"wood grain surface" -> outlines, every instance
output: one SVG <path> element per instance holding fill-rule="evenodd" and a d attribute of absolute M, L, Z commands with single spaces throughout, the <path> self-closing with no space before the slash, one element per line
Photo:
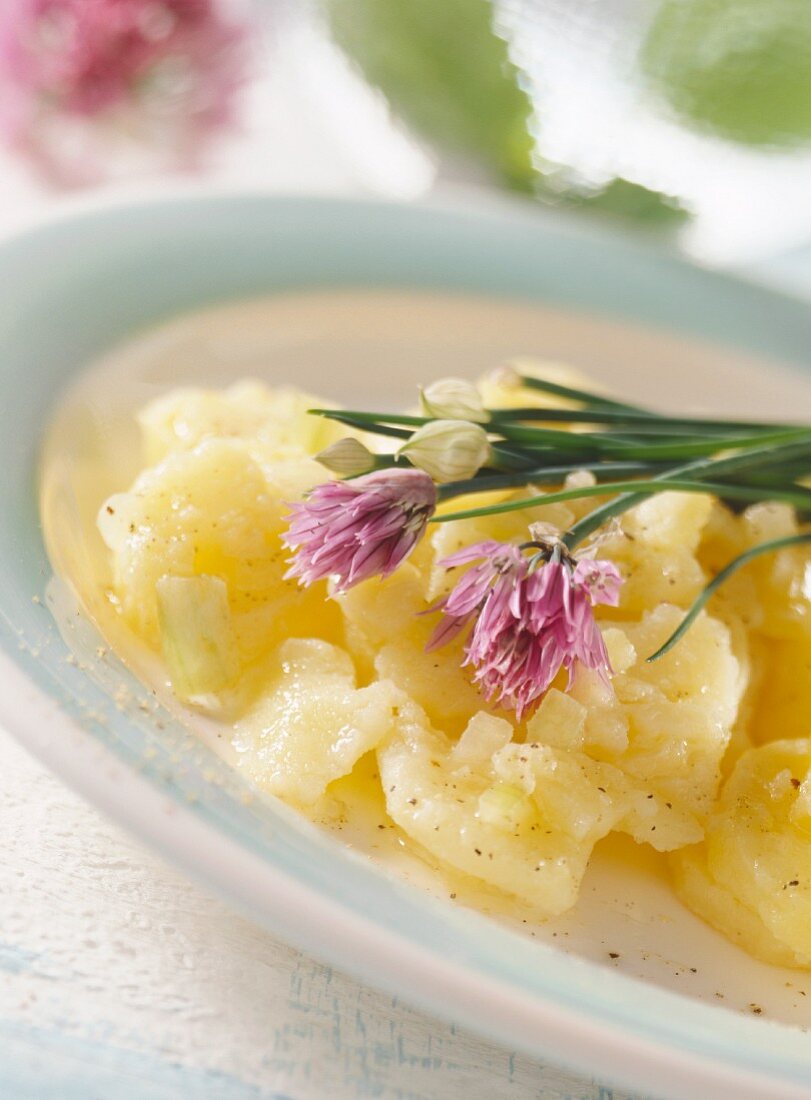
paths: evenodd
<path fill-rule="evenodd" d="M 183 1098 L 318 1100 L 496 1100 L 625 1100 L 627 1095 L 503 1049 L 415 1011 L 388 996 L 368 989 L 278 942 L 132 840 L 67 789 L 0 731 L 0 1097 L 4 1100 L 113 1100 Z"/>

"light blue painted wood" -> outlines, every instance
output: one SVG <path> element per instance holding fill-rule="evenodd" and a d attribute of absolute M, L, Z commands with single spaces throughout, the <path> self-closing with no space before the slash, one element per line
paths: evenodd
<path fill-rule="evenodd" d="M 109 1100 L 175 1100 L 180 1097 L 199 1100 L 293 1100 L 284 1094 L 244 1084 L 228 1075 L 203 1071 L 162 1061 L 157 1058 L 121 1050 L 103 1043 L 92 1043 L 67 1037 L 59 1032 L 20 1027 L 0 1020 L 0 1095 L 6 1100 Z"/>
<path fill-rule="evenodd" d="M 0 1094 L 4 1100 L 187 1100 L 298 1100 L 303 1093 L 293 1095 L 252 1086 L 227 1075 L 169 1063 L 152 1056 L 139 1055 L 104 1044 L 69 1039 L 60 1033 L 31 1028 L 18 1028 L 0 1021 Z M 605 1085 L 573 1080 L 561 1090 L 553 1086 L 539 1085 L 539 1091 L 526 1092 L 508 1072 L 494 1096 L 539 1100 L 634 1100 L 629 1096 Z M 422 1068 L 430 1068 L 436 1075 L 436 1092 L 428 1094 L 423 1091 L 397 1091 L 398 1100 L 461 1100 L 464 1094 L 453 1081 L 454 1066 L 444 1064 L 442 1059 L 429 1054 L 416 1058 Z M 364 1098 L 388 1096 L 379 1086 L 360 1080 L 348 1083 L 340 1096 Z M 400 1060 L 409 1061 L 402 1038 L 397 1043 Z M 332 1094 L 328 1100 L 337 1100 L 337 1094 Z"/>
<path fill-rule="evenodd" d="M 633 1100 L 621 1092 L 520 1055 L 417 1012 L 393 998 L 367 988 L 277 942 L 124 835 L 39 766 L 0 730 L 0 1100 L 353 1100 Z"/>

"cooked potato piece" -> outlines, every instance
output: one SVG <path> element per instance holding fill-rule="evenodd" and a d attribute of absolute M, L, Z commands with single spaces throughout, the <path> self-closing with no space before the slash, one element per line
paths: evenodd
<path fill-rule="evenodd" d="M 807 642 L 800 641 L 771 640 L 759 648 L 760 682 L 750 721 L 750 733 L 755 743 L 804 737 L 811 735 L 811 639 Z"/>
<path fill-rule="evenodd" d="M 225 582 L 239 660 L 243 666 L 262 656 L 290 634 L 337 639 L 340 628 L 337 610 L 326 599 L 326 588 L 323 584 L 304 591 L 292 580 L 283 580 L 289 554 L 279 541 L 288 509 L 284 496 L 239 441 L 210 439 L 187 451 L 177 451 L 141 474 L 130 491 L 114 496 L 101 510 L 101 529 L 113 553 L 115 591 L 123 613 L 135 630 L 155 649 L 161 645 L 156 586 L 162 577 L 213 576 Z"/>
<path fill-rule="evenodd" d="M 637 840 L 665 850 L 701 839 L 701 816 L 708 811 L 720 780 L 720 770 L 742 686 L 739 663 L 732 654 L 727 629 L 705 615 L 676 650 L 652 666 L 644 661 L 679 623 L 682 612 L 667 606 L 637 622 L 613 627 L 614 649 L 624 651 L 631 664 L 615 678 L 616 691 L 581 670 L 571 696 L 552 689 L 520 735 L 554 749 L 572 751 L 615 765 L 626 777 L 622 788 L 629 800 L 616 820 Z M 391 679 L 426 711 L 433 725 L 454 738 L 484 705 L 462 664 L 460 641 L 437 653 L 424 652 L 433 619 L 417 615 L 426 606 L 417 569 L 407 565 L 385 582 L 371 581 L 339 598 L 347 619 L 350 643 L 369 655 L 379 676 Z"/>
<path fill-rule="evenodd" d="M 572 401 L 539 390 L 526 389 L 515 384 L 515 374 L 538 377 L 568 387 L 597 391 L 601 388 L 580 371 L 569 365 L 520 355 L 505 365 L 507 369 L 499 368 L 485 374 L 477 383 L 484 405 L 490 408 L 540 407 L 545 408 L 572 407 Z"/>
<path fill-rule="evenodd" d="M 697 549 L 712 508 L 711 498 L 702 495 L 676 492 L 664 492 L 644 499 L 623 517 L 623 528 L 633 539 L 645 544 L 645 552 L 682 548 L 694 553 Z"/>
<path fill-rule="evenodd" d="M 271 389 L 257 381 L 244 381 L 222 391 L 193 388 L 176 389 L 148 404 L 139 415 L 147 462 L 155 463 L 174 451 L 191 449 L 206 439 L 240 439 L 251 442 L 258 452 L 271 459 L 281 457 L 291 452 L 311 456 L 347 432 L 326 419 L 309 415 L 307 409 L 328 405 L 324 401 L 291 387 Z"/>
<path fill-rule="evenodd" d="M 297 804 L 313 804 L 331 782 L 350 773 L 356 762 L 390 733 L 394 710 L 402 698 L 392 685 L 383 681 L 358 690 L 351 659 L 345 651 L 318 639 L 295 638 L 284 642 L 270 660 L 270 675 L 257 702 L 234 726 L 234 746 L 241 755 L 241 767 L 256 785 Z"/>
<path fill-rule="evenodd" d="M 441 863 L 522 900 L 543 917 L 562 913 L 574 904 L 593 845 L 614 826 L 623 808 L 610 792 L 612 784 L 621 784 L 621 776 L 610 766 L 594 762 L 582 754 L 559 753 L 548 747 L 507 742 L 513 730 L 509 722 L 486 715 L 475 718 L 456 747 L 445 735 L 433 729 L 419 708 L 412 706 L 401 709 L 394 733 L 378 748 L 378 761 L 388 812 L 402 830 Z"/>
<path fill-rule="evenodd" d="M 682 611 L 664 604 L 635 623 L 615 624 L 636 653 L 636 661 L 615 676 L 612 682 L 616 705 L 604 696 L 587 697 L 589 708 L 584 739 L 598 757 L 608 760 L 674 808 L 698 819 L 709 810 L 718 786 L 721 765 L 744 685 L 740 664 L 732 652 L 728 628 L 703 614 L 675 648 L 651 665 L 646 660 L 681 622 Z M 627 722 L 627 745 L 614 748 L 602 730 L 619 716 Z M 581 701 L 593 678 L 583 677 L 573 688 L 573 696 Z M 657 831 L 666 825 L 664 821 L 657 823 Z"/>
<path fill-rule="evenodd" d="M 609 559 L 617 565 L 624 579 L 620 609 L 601 609 L 601 616 L 607 619 L 637 617 L 663 603 L 687 608 L 698 595 L 708 580 L 695 552 L 703 525 L 709 515 L 711 503 L 703 497 L 681 493 L 664 493 L 644 501 L 625 515 L 615 529 L 607 531 L 599 547 L 598 556 Z"/>
<path fill-rule="evenodd" d="M 723 616 L 734 615 L 749 628 L 769 639 L 796 642 L 811 652 L 811 555 L 807 547 L 798 546 L 762 556 L 749 564 L 727 582 L 712 601 L 712 612 Z M 749 507 L 739 517 L 716 505 L 698 554 L 714 573 L 739 553 L 763 542 L 797 534 L 799 529 L 795 511 L 784 503 L 764 502 Z"/>
<path fill-rule="evenodd" d="M 739 760 L 706 825 L 706 842 L 674 854 L 672 860 L 676 889 L 688 906 L 749 952 L 771 963 L 811 968 L 811 781 L 809 777 L 809 744 L 806 739 L 775 742 L 747 751 Z"/>
<path fill-rule="evenodd" d="M 346 620 L 347 637 L 352 650 L 366 657 L 366 667 L 381 678 L 391 680 L 426 711 L 433 723 L 453 737 L 458 737 L 467 723 L 484 705 L 482 696 L 472 683 L 468 670 L 462 667 L 461 638 L 440 651 L 427 653 L 425 648 L 437 619 L 434 615 L 423 615 L 430 605 L 423 594 L 424 580 L 414 565 L 406 563 L 386 580 L 372 579 L 336 598 Z"/>

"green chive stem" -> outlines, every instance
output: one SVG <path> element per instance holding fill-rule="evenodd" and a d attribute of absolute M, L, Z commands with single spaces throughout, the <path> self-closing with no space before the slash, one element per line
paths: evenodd
<path fill-rule="evenodd" d="M 431 522 L 440 523 L 523 510 L 534 507 L 617 493 L 632 493 L 636 496 L 653 495 L 663 491 L 664 479 L 645 481 L 625 481 L 609 482 L 525 498 L 433 517 Z M 667 478 L 666 485 L 667 490 L 694 493 L 712 494 L 724 499 L 748 501 L 777 500 L 792 504 L 796 507 L 811 511 L 811 490 L 800 486 L 793 486 L 788 489 L 770 486 L 751 486 L 690 480 L 682 478 Z"/>

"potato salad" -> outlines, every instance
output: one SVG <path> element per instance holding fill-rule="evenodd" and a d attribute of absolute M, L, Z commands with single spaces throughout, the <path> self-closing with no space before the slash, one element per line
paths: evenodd
<path fill-rule="evenodd" d="M 749 953 L 777 964 L 811 968 L 811 781 L 807 723 L 811 708 L 811 563 L 808 547 L 790 542 L 801 531 L 796 507 L 786 500 L 730 500 L 676 487 L 644 496 L 603 524 L 581 554 L 558 538 L 623 490 L 594 494 L 594 471 L 577 450 L 557 482 L 533 474 L 509 484 L 513 434 L 492 431 L 498 409 L 571 409 L 566 388 L 584 382 L 572 373 L 531 367 L 562 391 L 520 390 L 503 372 L 481 379 L 476 391 L 491 420 L 434 412 L 431 424 L 469 424 L 467 429 L 392 428 L 379 455 L 362 423 L 308 412 L 329 407 L 318 397 L 249 380 L 223 390 L 184 389 L 169 392 L 141 410 L 142 468 L 134 482 L 101 504 L 98 523 L 113 565 L 112 596 L 127 627 L 158 654 L 177 699 L 220 723 L 252 785 L 315 817 L 337 782 L 355 772 L 371 798 L 384 798 L 387 822 L 413 851 L 447 874 L 467 876 L 547 919 L 574 907 L 595 844 L 614 831 L 670 856 L 673 886 L 686 905 Z M 781 540 L 775 553 L 754 557 L 708 597 L 681 638 L 654 661 L 711 580 L 733 559 L 767 539 Z M 523 636 L 504 634 L 521 584 L 526 588 L 526 624 L 548 615 L 536 650 L 522 650 Z M 415 475 L 396 523 L 388 496 L 394 478 Z M 557 424 L 555 443 L 566 450 L 579 429 Z M 630 476 L 614 459 L 611 485 Z M 552 625 L 556 583 L 563 609 Z M 364 477 L 369 487 L 363 514 L 358 499 Z M 464 471 L 477 445 L 474 475 Z M 339 542 L 352 523 L 355 542 Z M 329 515 L 332 542 L 321 536 Z"/>

